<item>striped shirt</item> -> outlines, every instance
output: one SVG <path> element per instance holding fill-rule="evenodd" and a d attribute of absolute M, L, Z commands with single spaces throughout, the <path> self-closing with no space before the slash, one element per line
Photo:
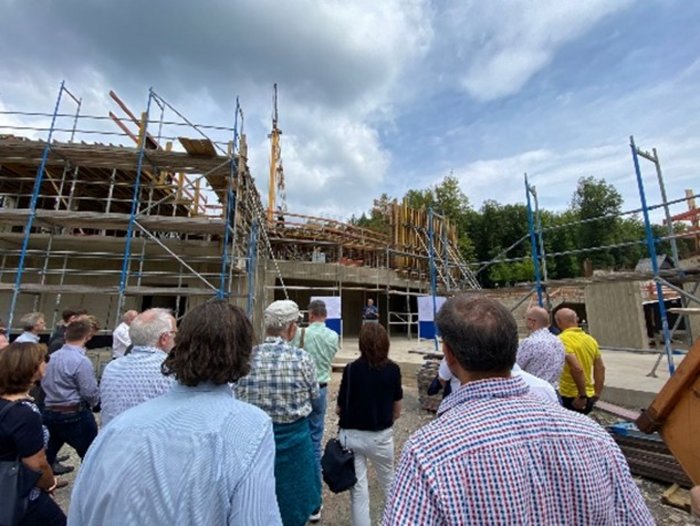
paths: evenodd
<path fill-rule="evenodd" d="M 436 419 L 413 434 L 405 445 L 383 519 L 383 525 L 462 525 L 466 524 L 571 525 L 654 525 L 653 520 L 630 474 L 625 458 L 610 436 L 597 424 L 588 418 L 549 403 L 543 403 L 531 394 L 521 377 L 487 379 L 467 383 L 441 403 Z"/>
<path fill-rule="evenodd" d="M 525 371 L 548 382 L 556 389 L 564 366 L 565 356 L 565 350 L 562 341 L 545 327 L 532 332 L 529 336 L 520 342 L 517 354 L 517 364 Z"/>
<path fill-rule="evenodd" d="M 100 384 L 101 406 L 101 422 L 103 427 L 109 423 L 112 419 L 128 409 L 165 393 L 175 384 L 174 376 L 164 376 L 161 370 L 161 366 L 168 354 L 157 347 L 134 347 L 130 354 L 109 363 L 103 373 Z"/>
<path fill-rule="evenodd" d="M 237 397 L 260 408 L 271 417 L 275 424 L 291 423 L 310 414 L 312 409 L 311 401 L 318 398 L 319 390 L 314 363 L 307 352 L 291 345 L 281 338 L 266 338 L 264 343 L 254 348 L 251 359 L 251 369 L 248 375 L 239 379 L 234 388 Z"/>
<path fill-rule="evenodd" d="M 78 474 L 71 497 L 68 524 L 72 526 L 173 525 L 230 525 L 273 526 L 281 524 L 275 489 L 274 463 L 275 449 L 272 427 L 269 417 L 251 405 L 235 400 L 228 385 L 201 384 L 195 387 L 188 387 L 178 383 L 166 394 L 125 411 L 100 433 L 90 447 Z"/>

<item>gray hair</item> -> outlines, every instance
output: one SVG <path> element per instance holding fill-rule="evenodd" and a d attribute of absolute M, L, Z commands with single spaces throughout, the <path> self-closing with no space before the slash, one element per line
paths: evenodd
<path fill-rule="evenodd" d="M 460 365 L 468 372 L 495 373 L 509 371 L 514 366 L 518 344 L 517 324 L 510 311 L 495 300 L 480 297 L 472 298 L 464 294 L 448 299 L 437 314 L 436 322 L 445 343 L 449 346 Z"/>
<path fill-rule="evenodd" d="M 138 315 L 138 311 L 134 310 L 127 310 L 122 316 L 122 322 L 127 323 L 127 324 L 133 321 Z"/>
<path fill-rule="evenodd" d="M 41 319 L 45 319 L 44 313 L 40 312 L 32 312 L 26 314 L 20 318 L 20 323 L 24 331 L 31 331 L 34 327 Z"/>
<path fill-rule="evenodd" d="M 173 330 L 172 323 L 173 317 L 169 309 L 161 308 L 153 308 L 147 310 L 140 314 L 134 319 L 129 327 L 129 334 L 132 345 L 142 347 L 148 346 L 152 347 L 156 346 L 161 335 L 165 333 Z"/>
<path fill-rule="evenodd" d="M 313 314 L 314 316 L 326 318 L 327 316 L 327 311 L 325 302 L 321 300 L 317 299 L 310 302 L 308 306 L 308 310 L 309 314 Z"/>

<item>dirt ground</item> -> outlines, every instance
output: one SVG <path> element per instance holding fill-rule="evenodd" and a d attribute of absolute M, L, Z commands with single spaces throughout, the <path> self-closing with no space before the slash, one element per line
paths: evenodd
<path fill-rule="evenodd" d="M 433 414 L 421 409 L 418 399 L 418 391 L 416 385 L 416 372 L 422 363 L 423 357 L 408 351 L 416 349 L 433 350 L 432 344 L 401 339 L 392 343 L 391 357 L 401 365 L 404 390 L 403 412 L 401 417 L 394 426 L 394 434 L 397 462 L 405 441 L 411 433 L 434 418 Z M 661 503 L 661 495 L 669 486 L 641 478 L 634 478 L 657 523 L 662 526 L 679 525 L 698 525 L 700 521 L 695 521 L 688 513 Z M 327 526 L 345 526 L 350 524 L 350 493 L 346 492 L 338 495 L 332 493 L 324 486 L 324 507 L 320 524 Z M 337 433 L 337 418 L 333 411 L 341 376 L 340 372 L 334 372 L 328 390 L 329 400 L 324 443 Z M 383 498 L 372 467 L 368 470 L 370 485 L 370 505 L 373 525 L 380 520 L 383 507 Z M 336 362 L 345 363 L 358 356 L 356 340 L 346 340 L 342 349 L 336 358 Z M 67 513 L 70 501 L 70 492 L 76 471 L 63 477 L 72 483 L 56 492 L 56 499 Z M 72 456 L 66 463 L 79 468 L 80 461 L 74 451 L 66 446 L 61 452 Z M 605 415 L 593 416 L 602 424 L 606 424 L 610 417 Z"/>

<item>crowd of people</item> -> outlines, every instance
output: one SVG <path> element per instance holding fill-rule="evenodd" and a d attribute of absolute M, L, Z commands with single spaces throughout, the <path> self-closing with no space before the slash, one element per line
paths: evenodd
<path fill-rule="evenodd" d="M 363 309 L 358 358 L 344 366 L 337 399 L 327 400 L 333 359 L 339 348 L 339 335 L 327 327 L 325 302 L 316 299 L 308 305 L 308 326 L 300 329 L 301 313 L 295 301 L 274 301 L 264 311 L 265 339 L 256 345 L 253 326 L 243 310 L 223 300 L 210 301 L 193 308 L 178 322 L 166 308 L 125 312 L 113 335 L 113 359 L 104 369 L 99 383 L 85 347 L 100 327 L 84 309 L 67 309 L 49 342 L 51 353 L 38 341 L 47 324 L 42 313 L 31 313 L 21 318 L 22 332 L 11 344 L 0 330 L 0 460 L 20 459 L 24 469 L 34 474 L 17 525 L 231 524 L 300 526 L 321 520 L 323 509 L 321 462 L 326 414 L 338 414 L 338 441 L 353 452 L 356 482 L 350 491 L 352 525 L 371 525 L 368 463 L 375 469 L 384 502 L 382 525 L 471 524 L 653 524 L 653 519 L 631 476 L 624 456 L 605 430 L 588 417 L 604 388 L 605 369 L 597 342 L 579 328 L 575 311 L 566 308 L 555 312 L 560 335 L 550 332 L 550 313 L 536 306 L 527 310 L 525 322 L 531 334 L 519 343 L 517 325 L 510 311 L 494 300 L 457 296 L 446 301 L 436 317 L 444 355 L 438 379 L 453 389 L 443 400 L 435 420 L 411 434 L 396 464 L 393 427 L 401 415 L 403 392 L 400 366 L 390 359 L 390 340 L 372 301 Z M 82 461 L 73 487 L 68 518 L 51 496 L 63 483 L 54 475 L 64 443 L 74 449 Z"/>

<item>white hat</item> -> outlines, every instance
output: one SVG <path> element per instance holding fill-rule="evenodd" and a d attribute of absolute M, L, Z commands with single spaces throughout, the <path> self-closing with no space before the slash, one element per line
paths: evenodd
<path fill-rule="evenodd" d="M 299 321 L 300 313 L 298 306 L 294 301 L 288 300 L 279 300 L 273 302 L 265 309 L 264 316 L 264 322 L 266 327 L 282 327 L 291 322 Z"/>

